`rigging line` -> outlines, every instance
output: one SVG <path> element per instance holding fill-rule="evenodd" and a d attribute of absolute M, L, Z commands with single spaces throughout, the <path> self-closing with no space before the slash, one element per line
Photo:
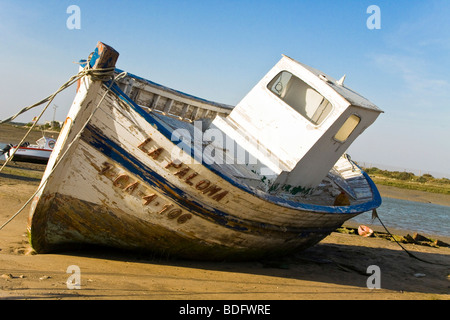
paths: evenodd
<path fill-rule="evenodd" d="M 425 260 L 420 258 L 416 256 L 410 252 L 399 243 L 392 234 L 387 228 L 382 221 L 378 215 L 376 209 L 373 209 L 373 216 L 377 218 L 386 231 L 397 244 L 411 257 L 418 260 L 426 263 L 431 264 L 439 265 L 449 267 L 450 265 L 442 264 Z"/>
<path fill-rule="evenodd" d="M 56 93 L 55 93 L 47 100 L 48 102 L 39 115 L 20 142 L 18 143 L 16 148 L 13 148 L 13 151 L 6 160 L 0 169 L 0 173 L 4 168 L 13 158 L 15 154 L 20 148 L 20 147 L 25 140 L 28 136 L 29 134 L 36 125 L 53 100 L 56 95 Z"/>
<path fill-rule="evenodd" d="M 118 80 L 126 75 L 126 72 L 123 72 L 112 79 L 112 80 L 107 89 L 98 103 L 91 113 L 87 120 L 83 125 L 76 136 L 73 139 L 59 159 L 57 161 L 50 172 L 46 176 L 46 177 L 40 184 L 38 188 L 20 209 L 12 216 L 2 225 L 0 227 L 0 231 L 8 224 L 23 211 L 23 210 L 30 202 L 39 192 L 46 183 L 48 179 L 64 158 L 71 147 L 76 140 L 80 137 L 82 132 L 87 125 L 90 121 L 111 88 L 114 83 Z"/>
<path fill-rule="evenodd" d="M 10 122 L 16 118 L 20 115 L 52 99 L 60 92 L 69 87 L 74 83 L 80 78 L 84 76 L 81 72 L 73 76 L 55 92 L 42 100 L 32 105 L 28 106 L 24 108 L 14 115 L 4 120 L 0 120 L 0 124 Z"/>
<path fill-rule="evenodd" d="M 20 115 L 42 104 L 43 104 L 49 100 L 54 98 L 58 93 L 66 89 L 72 85 L 81 78 L 85 76 L 91 76 L 92 80 L 98 80 L 105 81 L 111 79 L 114 73 L 115 68 L 111 67 L 112 68 L 91 69 L 87 67 L 78 73 L 74 75 L 55 92 L 42 100 L 32 105 L 28 106 L 24 108 L 14 115 L 4 120 L 0 120 L 0 124 L 10 122 L 16 118 Z"/>
<path fill-rule="evenodd" d="M 12 153 L 6 160 L 0 169 L 0 173 L 4 168 L 13 158 L 15 154 L 18 150 L 29 134 L 36 125 L 48 107 L 57 95 L 58 94 L 72 85 L 80 79 L 85 76 L 90 76 L 93 81 L 97 80 L 104 81 L 108 80 L 113 76 L 115 68 L 112 67 L 108 68 L 94 69 L 90 69 L 87 64 L 87 67 L 80 71 L 80 72 L 73 76 L 56 91 L 52 94 L 46 98 L 30 106 L 26 107 L 21 110 L 16 114 L 0 122 L 0 124 L 12 121 L 18 116 L 23 113 L 46 102 L 48 103 L 41 112 L 30 128 L 17 146 Z"/>

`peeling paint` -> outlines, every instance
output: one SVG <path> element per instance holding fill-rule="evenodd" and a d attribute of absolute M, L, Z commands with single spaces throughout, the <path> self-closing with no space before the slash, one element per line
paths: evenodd
<path fill-rule="evenodd" d="M 259 189 L 244 181 L 249 177 L 261 184 L 268 180 L 266 176 L 251 175 L 251 168 L 241 168 L 246 174 L 238 178 L 222 167 L 201 162 L 196 156 L 194 148 L 186 148 L 180 143 L 171 140 L 172 132 L 177 124 L 171 109 L 184 110 L 184 116 L 193 118 L 204 113 L 199 107 L 206 105 L 206 110 L 218 113 L 225 107 L 192 98 L 192 106 L 187 102 L 190 96 L 167 90 L 165 97 L 138 90 L 164 90 L 159 86 L 130 77 L 124 89 L 136 99 L 151 99 L 148 105 L 158 108 L 158 102 L 164 105 L 162 112 L 167 113 L 167 117 L 159 116 L 138 105 L 114 83 L 106 95 L 106 86 L 98 81 L 82 80 L 69 114 L 70 124 L 61 133 L 44 177 L 42 190 L 32 202 L 28 227 L 30 243 L 37 252 L 49 252 L 79 245 L 100 245 L 162 253 L 180 257 L 211 260 L 232 259 L 248 259 L 280 255 L 306 248 L 318 242 L 347 220 L 358 214 L 379 206 L 381 199 L 375 185 L 364 172 L 359 171 L 339 181 L 330 176 L 320 191 L 325 191 L 329 185 L 347 184 L 351 189 L 355 180 L 363 191 L 356 194 L 351 205 L 339 207 L 330 205 L 316 194 L 318 189 L 306 188 L 288 181 L 273 184 L 264 189 Z M 109 61 L 113 61 L 107 46 L 101 45 L 90 62 L 102 64 L 103 55 Z M 178 148 L 189 161 L 182 162 L 171 159 L 169 149 Z M 50 174 L 57 160 L 71 144 L 66 159 Z M 321 200 L 308 202 L 305 195 Z M 291 162 L 287 157 L 280 163 L 284 166 Z M 270 155 L 279 155 L 272 150 L 268 150 Z M 102 103 L 96 108 L 103 95 Z"/>

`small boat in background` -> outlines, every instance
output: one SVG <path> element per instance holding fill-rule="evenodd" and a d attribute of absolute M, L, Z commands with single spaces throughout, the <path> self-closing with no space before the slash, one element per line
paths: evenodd
<path fill-rule="evenodd" d="M 373 123 L 382 110 L 343 84 L 344 78 L 336 80 L 285 55 L 235 107 L 201 99 L 114 68 L 119 54 L 111 47 L 100 42 L 88 60 L 82 63 L 82 71 L 89 75 L 79 79 L 76 95 L 31 206 L 28 229 L 31 245 L 39 254 L 86 245 L 101 245 L 125 249 L 155 252 L 168 256 L 205 260 L 243 260 L 288 254 L 313 246 L 345 222 L 359 214 L 379 207 L 382 199 L 375 185 L 368 175 L 355 164 L 345 152 L 353 141 Z"/>
<path fill-rule="evenodd" d="M 56 143 L 56 139 L 51 138 L 43 136 L 43 137 L 37 140 L 35 144 L 30 144 L 29 142 L 25 142 L 19 147 L 16 145 L 9 144 L 0 151 L 5 155 L 5 159 L 8 160 L 13 155 L 12 161 L 23 162 L 38 163 L 43 164 L 47 164 L 54 147 Z"/>

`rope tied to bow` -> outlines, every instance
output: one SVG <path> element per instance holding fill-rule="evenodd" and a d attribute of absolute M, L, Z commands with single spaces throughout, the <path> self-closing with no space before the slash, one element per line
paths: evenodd
<path fill-rule="evenodd" d="M 68 146 L 63 154 L 60 156 L 50 172 L 46 177 L 40 184 L 36 191 L 33 194 L 18 211 L 14 214 L 4 223 L 0 227 L 0 231 L 23 211 L 23 210 L 33 199 L 39 192 L 46 183 L 49 177 L 55 170 L 64 158 L 72 145 L 80 136 L 82 131 L 87 125 L 92 118 L 94 114 L 100 106 L 103 101 L 113 85 L 117 81 L 127 75 L 127 73 L 123 72 L 114 77 L 114 68 L 111 75 L 97 74 L 99 76 L 104 79 L 112 79 L 112 80 L 106 89 L 105 92 L 100 100 L 97 104 L 77 135 Z M 94 73 L 89 72 L 82 76 L 91 75 Z M 7 162 L 7 160 L 0 170 L 1 171 Z M 10 159 L 14 156 L 12 156 L 7 159 Z M 92 68 L 88 70 L 93 70 Z M 110 70 L 107 72 L 111 72 Z M 96 75 L 94 74 L 94 78 Z"/>

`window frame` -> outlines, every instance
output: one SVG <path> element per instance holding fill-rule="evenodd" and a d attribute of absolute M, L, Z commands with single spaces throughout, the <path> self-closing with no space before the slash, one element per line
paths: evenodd
<path fill-rule="evenodd" d="M 324 96 L 318 91 L 302 79 L 297 76 L 293 73 L 289 71 L 284 69 L 279 72 L 269 81 L 265 87 L 271 94 L 275 96 L 286 105 L 293 110 L 303 118 L 316 127 L 321 126 L 332 113 L 335 107 L 333 103 L 331 102 Z M 328 113 L 322 120 L 319 124 L 315 122 L 310 118 L 304 115 L 292 106 L 282 98 L 281 99 L 281 94 L 279 95 L 270 88 L 276 83 L 271 83 L 280 76 L 283 72 L 289 73 L 293 77 L 297 78 L 298 80 L 302 82 L 309 88 L 313 90 L 330 104 L 331 107 Z M 320 103 L 314 112 L 315 113 L 320 108 Z"/>
<path fill-rule="evenodd" d="M 349 115 L 344 122 L 340 127 L 338 131 L 333 135 L 333 140 L 335 140 L 337 142 L 342 144 L 346 142 L 348 139 L 354 132 L 359 125 L 360 125 L 362 118 L 359 114 L 355 113 L 353 113 Z M 340 140 L 336 138 L 337 134 L 339 133 L 346 123 L 352 116 L 353 116 L 359 119 L 359 120 L 357 123 L 346 137 L 345 140 Z"/>

